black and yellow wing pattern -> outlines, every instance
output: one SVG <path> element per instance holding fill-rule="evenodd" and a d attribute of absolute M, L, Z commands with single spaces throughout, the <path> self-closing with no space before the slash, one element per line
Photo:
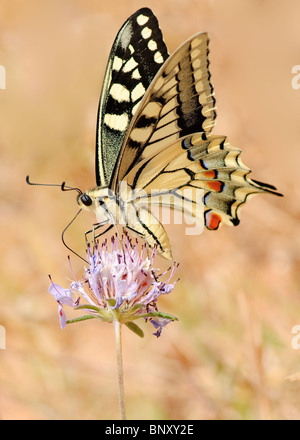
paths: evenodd
<path fill-rule="evenodd" d="M 186 212 L 196 220 L 201 221 L 207 229 L 216 230 L 221 224 L 238 225 L 241 206 L 255 193 L 270 193 L 278 195 L 275 187 L 250 179 L 250 169 L 241 162 L 241 150 L 230 145 L 226 136 L 211 134 L 216 118 L 216 102 L 209 69 L 209 39 L 206 33 L 196 34 L 184 43 L 169 57 L 157 20 L 150 9 L 142 8 L 127 20 L 117 35 L 109 59 L 99 106 L 96 155 L 96 167 L 97 187 L 85 193 L 83 199 L 79 197 L 79 204 L 93 208 L 100 224 L 107 222 L 122 224 L 142 237 L 150 247 L 156 245 L 161 254 L 168 259 L 172 258 L 170 244 L 164 227 L 151 213 L 151 205 L 165 206 Z"/>
<path fill-rule="evenodd" d="M 168 53 L 156 18 L 150 9 L 143 8 L 131 16 L 124 24 L 118 33 L 111 50 L 103 83 L 98 112 L 96 148 L 96 180 L 98 186 L 109 185 L 118 155 L 130 122 L 153 78 L 161 66 L 168 57 Z"/>

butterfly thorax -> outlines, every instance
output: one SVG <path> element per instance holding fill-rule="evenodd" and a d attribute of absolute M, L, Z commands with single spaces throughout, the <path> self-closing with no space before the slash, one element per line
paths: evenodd
<path fill-rule="evenodd" d="M 171 259 L 171 253 L 170 246 L 167 235 L 163 233 L 163 227 L 161 224 L 151 212 L 151 208 L 149 205 L 149 199 L 140 191 L 132 190 L 131 186 L 126 182 L 122 181 L 116 193 L 109 187 L 97 187 L 82 194 L 77 199 L 78 204 L 83 208 L 94 211 L 100 226 L 109 223 L 113 225 L 121 225 L 129 229 L 134 233 L 142 237 L 148 243 L 150 247 L 157 245 L 160 253 L 167 259 Z"/>
<path fill-rule="evenodd" d="M 131 210 L 133 206 L 133 199 L 131 187 L 125 182 L 123 181 L 117 194 L 110 187 L 96 187 L 78 196 L 77 201 L 80 206 L 85 209 L 92 210 L 96 215 L 98 222 L 104 224 L 105 222 L 115 224 L 127 225 L 128 221 L 128 216 L 132 216 Z"/>

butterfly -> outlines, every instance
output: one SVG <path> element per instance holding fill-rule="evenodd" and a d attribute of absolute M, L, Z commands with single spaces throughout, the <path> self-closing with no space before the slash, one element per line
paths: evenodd
<path fill-rule="evenodd" d="M 152 212 L 151 206 L 166 206 L 186 213 L 210 230 L 217 230 L 221 224 L 235 225 L 239 224 L 239 211 L 250 196 L 256 193 L 270 193 L 278 195 L 275 187 L 250 178 L 250 169 L 241 162 L 241 150 L 230 145 L 226 136 L 211 134 L 216 118 L 216 102 L 209 67 L 209 41 L 207 33 L 199 33 L 190 38 L 169 57 L 157 19 L 150 9 L 142 8 L 129 17 L 117 34 L 110 53 L 104 79 L 98 110 L 96 144 L 96 187 L 78 195 L 77 200 L 80 207 L 94 210 L 98 223 L 94 225 L 93 233 L 108 223 L 107 231 L 115 225 L 122 225 L 144 239 L 149 248 L 156 246 L 163 258 L 172 259 L 171 247 L 165 228 Z"/>

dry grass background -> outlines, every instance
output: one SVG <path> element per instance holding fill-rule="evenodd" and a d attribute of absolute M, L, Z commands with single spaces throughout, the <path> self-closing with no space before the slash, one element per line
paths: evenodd
<path fill-rule="evenodd" d="M 112 419 L 120 417 L 118 412 L 113 329 L 110 325 L 89 321 L 60 330 L 56 305 L 48 293 L 48 272 L 58 282 L 66 286 L 71 275 L 66 257 L 68 253 L 60 241 L 60 233 L 77 210 L 74 193 L 63 193 L 57 188 L 32 188 L 25 184 L 26 173 L 35 181 L 59 183 L 63 181 L 83 189 L 94 186 L 94 147 L 96 114 L 101 83 L 108 54 L 116 32 L 127 17 L 139 7 L 150 6 L 157 15 L 170 53 L 189 36 L 199 31 L 208 31 L 211 39 L 211 67 L 218 105 L 218 117 L 214 134 L 227 134 L 232 144 L 242 148 L 244 162 L 254 170 L 253 177 L 276 185 L 286 198 L 263 196 L 255 198 L 243 209 L 241 224 L 236 228 L 225 227 L 215 233 L 206 232 L 198 237 L 185 237 L 183 226 L 168 226 L 175 259 L 180 262 L 179 275 L 181 279 L 172 295 L 161 300 L 160 309 L 175 314 L 180 320 L 166 328 L 160 340 L 152 336 L 152 327 L 144 326 L 145 336 L 143 340 L 124 330 L 124 356 L 128 418 L 133 419 L 300 419 L 300 386 L 297 380 L 300 369 L 300 352 L 291 348 L 292 327 L 300 322 L 299 265 L 299 155 L 300 133 L 299 115 L 300 91 L 291 88 L 292 67 L 300 62 L 299 2 L 295 0 L 172 0 L 142 2 L 135 0 L 109 2 L 100 0 L 2 0 L 0 4 L 0 64 L 5 66 L 7 75 L 6 90 L 0 90 L 1 208 L 0 324 L 6 328 L 6 350 L 0 350 L 0 418 L 5 419 Z M 82 233 L 92 221 L 92 217 L 82 216 L 68 234 L 68 241 L 79 251 L 83 250 Z M 79 277 L 83 267 L 75 256 L 71 261 L 75 272 Z"/>

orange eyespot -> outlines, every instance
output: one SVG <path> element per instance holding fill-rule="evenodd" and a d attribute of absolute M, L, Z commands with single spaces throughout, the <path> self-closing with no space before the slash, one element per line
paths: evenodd
<path fill-rule="evenodd" d="M 207 185 L 210 189 L 216 192 L 220 192 L 222 191 L 224 187 L 224 183 L 219 181 L 210 181 L 212 182 L 208 182 Z"/>
<path fill-rule="evenodd" d="M 219 225 L 222 220 L 220 216 L 220 215 L 217 214 L 211 211 L 207 211 L 205 214 L 205 223 L 207 228 L 213 230 L 214 230 L 218 229 Z"/>
<path fill-rule="evenodd" d="M 214 170 L 211 170 L 203 172 L 203 176 L 210 179 L 215 179 L 217 176 L 217 172 Z"/>

